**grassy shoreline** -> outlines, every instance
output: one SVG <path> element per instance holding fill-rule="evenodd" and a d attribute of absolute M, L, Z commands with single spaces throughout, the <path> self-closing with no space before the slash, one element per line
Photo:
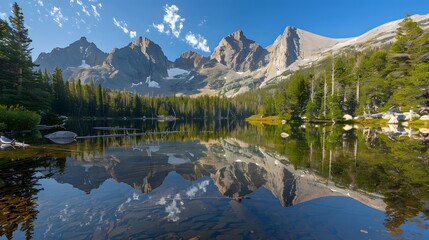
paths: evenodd
<path fill-rule="evenodd" d="M 344 120 L 336 120 L 334 124 L 353 124 L 371 127 L 372 126 L 376 127 L 380 126 L 384 126 L 388 125 L 388 120 L 384 119 L 366 119 L 360 118 L 362 119 Z M 263 117 L 259 115 L 254 115 L 246 119 L 246 121 L 252 124 L 278 125 L 282 124 L 282 119 L 277 116 L 271 116 Z M 399 121 L 398 125 L 401 125 L 407 127 L 429 127 L 429 120 L 413 120 L 411 121 Z M 307 119 L 303 120 L 287 120 L 288 123 L 295 122 L 309 123 L 322 124 L 333 124 L 334 122 L 330 119 L 313 119 L 311 122 Z"/>

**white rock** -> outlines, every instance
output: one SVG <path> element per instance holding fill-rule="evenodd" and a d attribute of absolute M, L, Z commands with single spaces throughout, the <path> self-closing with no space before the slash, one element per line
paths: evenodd
<path fill-rule="evenodd" d="M 349 125 L 345 125 L 343 128 L 343 130 L 348 131 L 354 128 L 352 127 L 354 126 Z"/>
<path fill-rule="evenodd" d="M 282 132 L 281 135 L 282 138 L 286 138 L 289 137 L 289 134 L 288 134 L 284 132 Z"/>
<path fill-rule="evenodd" d="M 398 117 L 396 116 L 392 116 L 388 122 L 388 124 L 397 124 L 398 122 Z"/>
<path fill-rule="evenodd" d="M 393 116 L 393 114 L 389 113 L 384 113 L 382 116 L 382 118 L 386 120 L 390 120 Z"/>
<path fill-rule="evenodd" d="M 424 115 L 420 117 L 420 120 L 429 120 L 429 115 Z"/>
<path fill-rule="evenodd" d="M 352 120 L 353 118 L 351 115 L 347 114 L 346 113 L 343 117 L 344 120 Z"/>
<path fill-rule="evenodd" d="M 419 131 L 420 132 L 424 134 L 429 134 L 429 129 L 427 128 L 420 128 Z"/>

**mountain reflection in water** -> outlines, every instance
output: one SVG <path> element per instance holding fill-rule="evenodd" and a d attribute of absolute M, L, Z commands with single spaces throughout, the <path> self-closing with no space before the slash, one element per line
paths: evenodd
<path fill-rule="evenodd" d="M 408 131 L 409 136 L 384 129 L 353 129 L 343 130 L 341 126 L 252 126 L 244 124 L 233 129 L 220 127 L 218 131 L 207 132 L 210 126 L 190 126 L 180 123 L 176 128 L 182 132 L 169 135 L 80 140 L 68 145 L 54 145 L 45 141 L 35 142 L 31 148 L 0 150 L 0 208 L 4 209 L 0 219 L 0 238 L 30 239 L 145 238 L 187 239 L 194 237 L 209 238 L 320 239 L 324 238 L 355 239 L 427 238 L 428 172 L 427 145 L 418 140 L 418 130 Z M 289 138 L 283 140 L 279 134 L 285 131 L 291 134 Z"/>

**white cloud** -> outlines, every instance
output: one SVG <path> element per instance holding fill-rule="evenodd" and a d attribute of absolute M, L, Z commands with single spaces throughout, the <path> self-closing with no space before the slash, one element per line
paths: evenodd
<path fill-rule="evenodd" d="M 165 210 L 167 214 L 168 212 L 167 218 L 174 222 L 176 222 L 180 219 L 178 215 L 182 212 L 181 211 L 178 206 L 176 200 L 173 200 L 171 204 L 166 206 Z"/>
<path fill-rule="evenodd" d="M 86 9 L 86 6 L 82 6 L 82 12 L 86 14 L 87 16 L 91 16 L 90 12 Z"/>
<path fill-rule="evenodd" d="M 117 21 L 115 17 L 113 17 L 113 19 L 114 25 L 121 29 L 122 29 L 122 31 L 126 34 L 130 33 L 129 32 L 128 28 L 127 27 L 127 23 L 126 25 L 125 21 Z"/>
<path fill-rule="evenodd" d="M 204 192 L 208 191 L 207 190 L 206 188 L 210 183 L 210 181 L 208 180 L 206 180 L 202 182 L 198 185 L 199 189 L 203 191 Z"/>
<path fill-rule="evenodd" d="M 155 24 L 154 22 L 152 25 L 158 32 L 167 34 L 167 36 L 170 32 L 177 38 L 179 38 L 181 32 L 184 26 L 185 18 L 183 18 L 178 14 L 179 8 L 175 5 L 169 6 L 167 3 L 164 7 L 165 14 L 163 18 L 163 23 Z M 190 45 L 195 49 L 201 50 L 205 52 L 210 52 L 210 48 L 209 48 L 207 40 L 202 36 L 198 34 L 193 34 L 192 32 L 188 32 L 185 37 L 184 41 Z M 199 26 L 204 25 L 206 21 L 205 17 L 200 23 Z"/>
<path fill-rule="evenodd" d="M 99 2 L 98 6 L 101 10 L 102 7 L 102 4 L 100 3 Z"/>
<path fill-rule="evenodd" d="M 205 52 L 210 52 L 210 48 L 209 48 L 207 40 L 202 36 L 198 34 L 194 34 L 191 32 L 189 32 L 185 37 L 185 41 L 191 46 L 195 49 L 197 49 L 201 50 Z"/>
<path fill-rule="evenodd" d="M 200 183 L 196 186 L 191 187 L 186 193 L 187 196 L 191 198 L 195 197 L 196 193 L 200 190 L 204 192 L 208 191 L 207 190 L 207 186 L 211 183 L 210 182 L 209 180 L 204 180 L 204 181 Z"/>
<path fill-rule="evenodd" d="M 155 204 L 160 205 L 165 205 L 167 203 L 165 197 L 161 197 L 160 200 Z M 168 196 L 167 198 L 169 198 Z"/>
<path fill-rule="evenodd" d="M 100 16 L 99 12 L 97 11 L 97 7 L 95 5 L 91 5 L 93 12 L 95 17 L 99 18 Z"/>
<path fill-rule="evenodd" d="M 83 5 L 83 2 L 80 0 L 76 0 L 76 3 L 81 6 Z"/>
<path fill-rule="evenodd" d="M 149 33 L 150 33 L 150 29 L 146 29 L 146 32 Z"/>
<path fill-rule="evenodd" d="M 181 18 L 181 17 L 178 13 L 179 9 L 176 5 L 172 5 L 170 6 L 166 5 L 164 8 L 164 9 L 166 13 L 164 16 L 164 22 L 168 24 L 170 26 L 171 32 L 172 32 L 174 36 L 178 38 L 183 28 L 183 24 L 185 20 L 185 18 Z"/>
<path fill-rule="evenodd" d="M 198 188 L 194 186 L 193 187 L 189 189 L 186 193 L 187 196 L 191 198 L 195 197 L 196 193 L 198 192 Z"/>
<path fill-rule="evenodd" d="M 153 24 L 153 25 L 159 32 L 168 34 L 171 32 L 177 38 L 179 38 L 181 32 L 184 26 L 185 18 L 183 18 L 178 14 L 179 8 L 175 5 L 165 5 L 164 8 L 165 14 L 163 18 L 163 23 L 157 24 Z M 167 31 L 165 25 L 167 25 L 169 29 Z"/>
<path fill-rule="evenodd" d="M 61 8 L 59 7 L 54 6 L 50 12 L 50 14 L 53 18 L 53 19 L 58 25 L 61 28 L 63 24 L 63 22 L 65 22 L 69 19 L 63 15 L 61 11 Z"/>
<path fill-rule="evenodd" d="M 198 26 L 202 27 L 201 26 L 205 25 L 205 24 L 207 21 L 205 17 L 204 19 L 202 19 L 198 25 Z"/>
<path fill-rule="evenodd" d="M 1 12 L 0 13 L 0 19 L 2 19 L 6 21 L 8 17 L 7 13 Z"/>
<path fill-rule="evenodd" d="M 127 25 L 125 21 L 120 21 L 116 20 L 115 16 L 113 19 L 113 21 L 114 25 L 121 29 L 125 34 L 129 34 L 130 38 L 135 38 L 137 36 L 137 32 L 135 31 L 131 31 L 129 30 Z"/>
<path fill-rule="evenodd" d="M 43 7 L 44 6 L 44 2 L 42 0 L 38 0 L 37 3 L 41 6 Z"/>
<path fill-rule="evenodd" d="M 165 28 L 164 24 L 160 23 L 161 24 L 153 24 L 153 27 L 156 28 L 159 32 L 164 33 Z"/>

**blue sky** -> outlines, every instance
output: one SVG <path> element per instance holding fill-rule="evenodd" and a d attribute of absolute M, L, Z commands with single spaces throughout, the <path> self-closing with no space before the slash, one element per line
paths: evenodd
<path fill-rule="evenodd" d="M 284 30 L 287 26 L 294 26 L 323 36 L 340 38 L 357 36 L 381 24 L 404 17 L 406 13 L 412 14 L 429 14 L 429 2 L 422 0 L 361 0 L 357 1 L 337 0 L 314 1 L 266 0 L 82 0 L 22 0 L 16 2 L 23 8 L 26 26 L 33 41 L 33 58 L 37 57 L 40 52 L 49 52 L 55 47 L 64 47 L 84 36 L 104 51 L 108 52 L 115 47 L 121 48 L 140 36 L 145 36 L 160 45 L 168 58 L 172 61 L 185 51 L 192 49 L 206 56 L 210 54 L 224 36 L 239 29 L 248 37 L 265 47 L 271 44 Z M 0 9 L 0 18 L 10 15 L 12 1 L 8 0 L 1 0 Z"/>

